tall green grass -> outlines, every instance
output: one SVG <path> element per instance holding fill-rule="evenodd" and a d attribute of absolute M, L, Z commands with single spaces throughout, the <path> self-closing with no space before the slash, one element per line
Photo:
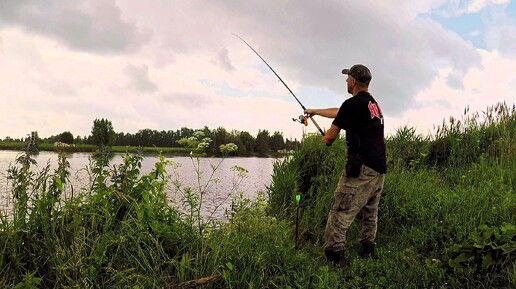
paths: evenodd
<path fill-rule="evenodd" d="M 265 193 L 252 200 L 242 198 L 237 188 L 227 188 L 228 197 L 234 196 L 224 222 L 202 220 L 200 210 L 211 186 L 207 184 L 184 188 L 172 164 L 161 157 L 152 172 L 141 174 L 141 154 L 126 155 L 121 165 L 113 167 L 102 157 L 94 158 L 88 170 L 90 177 L 89 186 L 75 189 L 69 181 L 69 166 L 64 153 L 60 153 L 58 169 L 51 170 L 49 165 L 36 169 L 29 149 L 8 170 L 14 204 L 12 213 L 0 215 L 0 288 L 179 288 L 178 284 L 208 276 L 219 276 L 204 288 L 514 288 L 516 284 L 516 195 L 516 112 L 503 103 L 486 110 L 483 115 L 465 113 L 462 120 L 451 119 L 439 126 L 435 135 L 421 136 L 413 128 L 403 127 L 387 139 L 389 169 L 380 206 L 377 257 L 367 260 L 357 259 L 359 225 L 353 224 L 349 232 L 346 254 L 351 266 L 344 270 L 332 268 L 325 263 L 321 241 L 333 191 L 344 166 L 345 144 L 341 138 L 330 147 L 323 146 L 319 136 L 307 136 L 299 150 L 275 164 L 272 182 Z M 171 189 L 183 193 L 182 208 L 173 207 L 166 192 Z M 299 210 L 299 239 L 296 247 L 295 233 L 296 211 Z M 301 197 L 298 209 L 295 198 L 298 193 Z M 198 174 L 209 175 L 214 172 L 203 172 L 199 169 Z M 219 169 L 215 163 L 210 169 Z"/>
<path fill-rule="evenodd" d="M 94 162 L 91 172 L 91 186 L 66 199 L 61 196 L 67 184 L 69 165 L 63 152 L 59 156 L 59 165 L 55 172 L 50 172 L 49 164 L 36 174 L 28 168 L 34 163 L 29 152 L 17 158 L 17 165 L 10 168 L 9 177 L 12 181 L 14 196 L 14 214 L 11 221 L 8 215 L 2 217 L 0 244 L 3 249 L 0 261 L 0 285 L 7 286 L 25 284 L 30 281 L 36 286 L 27 288 L 53 288 L 128 287 L 137 284 L 143 288 L 174 281 L 176 268 L 173 257 L 181 254 L 183 238 L 190 232 L 179 220 L 175 211 L 169 207 L 163 190 L 166 180 L 163 160 L 157 164 L 154 171 L 140 177 L 141 156 L 127 156 L 121 166 L 108 169 L 107 160 L 99 159 Z"/>
<path fill-rule="evenodd" d="M 303 139 L 302 147 L 282 162 L 275 163 L 273 167 L 273 178 L 268 190 L 268 198 L 270 206 L 270 213 L 275 217 L 292 221 L 296 214 L 296 195 L 300 195 L 300 208 L 301 216 L 299 220 L 301 229 L 299 233 L 301 239 L 310 239 L 316 241 L 322 235 L 321 226 L 323 230 L 332 195 L 328 194 L 336 185 L 343 169 L 345 154 L 344 140 L 339 139 L 330 147 L 323 145 L 319 135 L 310 135 Z"/>

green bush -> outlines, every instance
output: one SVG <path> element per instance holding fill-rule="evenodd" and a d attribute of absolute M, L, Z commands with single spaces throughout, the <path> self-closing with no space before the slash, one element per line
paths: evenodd
<path fill-rule="evenodd" d="M 0 260 L 0 265 L 3 284 L 27 284 L 36 280 L 41 287 L 77 287 L 82 288 L 102 284 L 107 287 L 125 287 L 136 284 L 147 287 L 174 281 L 174 268 L 172 260 L 183 253 L 184 238 L 193 239 L 192 230 L 182 223 L 173 209 L 168 206 L 164 189 L 166 179 L 164 159 L 157 163 L 155 170 L 140 177 L 141 156 L 127 156 L 119 167 L 108 170 L 106 161 L 97 160 L 92 170 L 92 183 L 90 189 L 67 199 L 61 195 L 67 183 L 69 166 L 64 153 L 60 154 L 58 170 L 50 174 L 49 164 L 38 173 L 31 173 L 30 165 L 34 163 L 28 152 L 17 160 L 18 166 L 11 167 L 9 171 L 15 194 L 14 214 L 12 223 L 7 217 L 2 218 L 0 244 L 4 248 Z"/>
<path fill-rule="evenodd" d="M 268 198 L 270 205 L 270 213 L 274 216 L 281 219 L 294 220 L 296 213 L 296 195 L 300 195 L 300 210 L 299 230 L 301 238 L 315 241 L 319 239 L 324 229 L 330 203 L 336 185 L 343 171 L 345 154 L 344 143 L 343 139 L 338 139 L 329 147 L 323 144 L 319 135 L 305 137 L 299 150 L 295 151 L 292 156 L 274 164 L 272 182 L 268 189 Z"/>
<path fill-rule="evenodd" d="M 416 133 L 415 129 L 405 126 L 396 130 L 396 132 L 393 136 L 387 137 L 386 141 L 387 157 L 387 164 L 389 168 L 394 167 L 402 169 L 412 169 L 417 167 L 422 164 L 422 161 L 428 153 L 428 140 L 421 135 Z"/>

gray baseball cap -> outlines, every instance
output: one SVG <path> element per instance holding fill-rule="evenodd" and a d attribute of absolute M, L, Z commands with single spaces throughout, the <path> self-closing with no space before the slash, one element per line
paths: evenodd
<path fill-rule="evenodd" d="M 358 81 L 367 84 L 369 84 L 372 78 L 372 75 L 369 69 L 365 66 L 361 64 L 357 64 L 350 67 L 352 68 L 347 69 L 343 69 L 341 73 L 349 75 L 351 76 Z"/>

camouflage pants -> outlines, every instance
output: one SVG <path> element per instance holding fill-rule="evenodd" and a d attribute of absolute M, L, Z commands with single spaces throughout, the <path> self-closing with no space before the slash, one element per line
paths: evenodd
<path fill-rule="evenodd" d="M 362 164 L 360 175 L 355 178 L 346 177 L 345 174 L 341 176 L 333 197 L 331 208 L 329 213 L 324 236 L 325 246 L 325 250 L 337 251 L 343 250 L 346 242 L 346 235 L 349 227 L 359 212 L 361 213 L 361 222 L 362 226 L 360 238 L 359 242 L 374 242 L 376 236 L 378 215 L 378 208 L 381 194 L 383 187 L 385 174 L 381 174 Z"/>

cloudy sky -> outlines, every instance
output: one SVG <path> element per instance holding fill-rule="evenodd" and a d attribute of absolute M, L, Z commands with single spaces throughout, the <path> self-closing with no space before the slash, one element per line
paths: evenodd
<path fill-rule="evenodd" d="M 290 0 L 252 0 L 246 1 L 202 0 L 101 0 L 79 1 L 57 0 L 0 0 L 0 140 L 7 136 L 20 138 L 35 130 L 44 137 L 68 131 L 81 136 L 90 135 L 94 118 L 106 118 L 112 121 L 115 131 L 134 133 L 141 129 L 174 130 L 181 128 L 223 127 L 229 130 L 247 131 L 254 135 L 260 130 L 281 131 L 286 138 L 299 138 L 303 132 L 317 132 L 313 124 L 305 127 L 291 120 L 303 112 L 285 88 L 250 49 L 232 34 L 240 35 L 259 52 L 284 80 L 306 107 L 338 107 L 348 96 L 342 69 L 357 63 L 368 65 L 374 75 L 370 90 L 379 102 L 386 117 L 386 133 L 393 134 L 399 127 L 407 125 L 426 135 L 445 118 L 461 115 L 467 105 L 471 111 L 481 111 L 503 100 L 512 105 L 516 99 L 516 3 L 512 0 L 396 0 L 386 1 L 330 0 L 326 1 Z M 315 117 L 321 126 L 329 128 L 331 120 Z"/>

